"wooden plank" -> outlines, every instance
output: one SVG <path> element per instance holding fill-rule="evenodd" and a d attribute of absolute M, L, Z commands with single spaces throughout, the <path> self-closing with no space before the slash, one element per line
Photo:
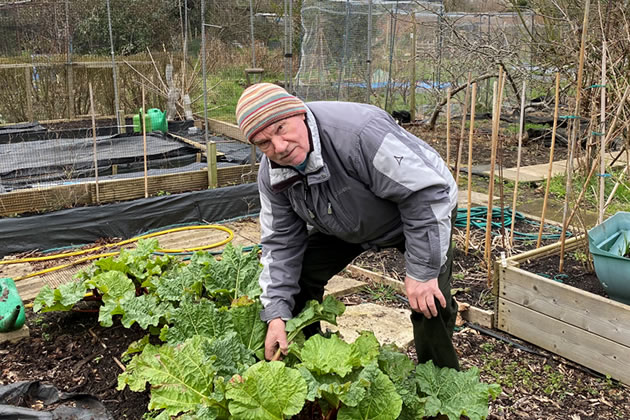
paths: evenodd
<path fill-rule="evenodd" d="M 630 385 L 630 348 L 620 344 L 535 311 L 516 304 L 500 297 L 498 308 L 498 329 L 508 333 L 599 372 L 610 376 L 625 383 Z"/>
<path fill-rule="evenodd" d="M 466 310 L 461 312 L 462 318 L 467 321 L 485 328 L 494 328 L 494 317 L 495 313 L 494 311 L 486 310 L 473 306 L 469 306 Z"/>
<path fill-rule="evenodd" d="M 203 152 L 203 155 L 207 157 L 207 146 L 200 143 L 190 139 L 171 133 L 167 133 L 167 135 L 185 143 Z M 222 156 L 226 155 L 222 152 L 218 152 L 217 150 L 216 155 L 217 156 Z"/>
<path fill-rule="evenodd" d="M 548 279 L 515 267 L 501 268 L 501 279 L 499 283 L 499 297 L 505 299 L 572 325 L 576 327 L 630 347 L 630 306 L 569 286 Z"/>
<path fill-rule="evenodd" d="M 235 139 L 244 143 L 249 144 L 249 143 L 245 138 L 237 125 L 214 119 L 209 119 L 208 121 L 209 129 L 219 134 Z"/>
<path fill-rule="evenodd" d="M 96 204 L 95 185 L 94 182 L 15 191 L 0 194 L 0 216 L 13 216 L 26 212 L 41 212 L 86 205 Z M 208 177 L 207 168 L 202 170 L 162 175 L 156 175 L 148 177 L 148 183 L 149 195 L 155 195 L 160 192 L 178 193 L 208 188 Z M 99 181 L 99 190 L 100 200 L 102 204 L 110 202 L 131 200 L 144 197 L 144 177 L 119 180 Z M 251 172 L 251 164 L 217 168 L 217 181 L 218 187 L 231 186 L 251 182 L 256 182 L 258 165 L 255 168 L 255 172 Z"/>
<path fill-rule="evenodd" d="M 68 185 L 40 188 L 8 192 L 0 195 L 0 216 L 12 216 L 26 212 L 36 212 L 56 210 L 76 206 L 91 204 L 90 192 L 88 184 L 73 184 Z"/>
<path fill-rule="evenodd" d="M 374 281 L 391 287 L 398 292 L 406 295 L 404 283 L 381 273 L 377 273 L 351 264 L 346 267 L 347 271 L 354 275 L 362 275 L 367 277 Z"/>
<path fill-rule="evenodd" d="M 377 273 L 351 264 L 346 267 L 346 271 L 354 275 L 362 275 L 369 278 L 374 281 L 391 287 L 398 292 L 406 296 L 406 292 L 404 287 L 404 283 L 381 273 Z M 461 312 L 462 317 L 467 321 L 488 328 L 494 328 L 494 311 L 484 310 L 470 305 L 465 311 Z"/>

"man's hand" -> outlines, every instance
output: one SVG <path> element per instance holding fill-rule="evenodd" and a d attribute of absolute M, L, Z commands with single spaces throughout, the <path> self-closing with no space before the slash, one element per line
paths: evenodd
<path fill-rule="evenodd" d="M 437 299 L 442 307 L 446 309 L 446 301 L 438 286 L 437 277 L 426 282 L 417 281 L 407 276 L 405 278 L 405 289 L 411 307 L 415 312 L 420 312 L 429 319 L 438 314 L 434 299 Z"/>
<path fill-rule="evenodd" d="M 279 348 L 282 354 L 286 355 L 288 349 L 287 336 L 285 328 L 285 322 L 280 318 L 276 318 L 269 322 L 265 342 L 265 360 L 271 360 L 274 356 Z"/>

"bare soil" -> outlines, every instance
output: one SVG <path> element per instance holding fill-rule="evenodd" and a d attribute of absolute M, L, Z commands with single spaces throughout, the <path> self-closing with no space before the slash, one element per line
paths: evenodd
<path fill-rule="evenodd" d="M 548 419 L 552 420 L 579 419 L 630 419 L 630 389 L 626 386 L 547 351 L 506 334 L 477 327 L 471 324 L 466 324 L 455 330 L 453 340 L 463 369 L 477 367 L 484 382 L 501 384 L 502 392 L 498 399 L 490 403 L 489 419 Z M 355 305 L 368 302 L 399 308 L 408 306 L 394 290 L 362 278 L 370 284 L 363 291 L 341 298 L 345 305 Z M 406 352 L 413 360 L 417 360 L 413 346 Z"/>

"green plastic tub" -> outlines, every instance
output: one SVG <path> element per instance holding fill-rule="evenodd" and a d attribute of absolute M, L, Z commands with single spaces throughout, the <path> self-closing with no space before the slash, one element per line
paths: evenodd
<path fill-rule="evenodd" d="M 592 255 L 596 274 L 600 282 L 611 299 L 630 305 L 630 258 L 624 256 L 630 251 L 630 212 L 619 212 L 588 232 L 589 248 Z"/>

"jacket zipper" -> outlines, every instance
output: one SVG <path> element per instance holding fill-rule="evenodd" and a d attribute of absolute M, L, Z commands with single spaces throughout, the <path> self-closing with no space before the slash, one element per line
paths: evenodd
<path fill-rule="evenodd" d="M 303 179 L 304 193 L 304 199 L 308 214 L 311 218 L 312 220 L 316 220 L 315 214 L 311 208 L 309 204 L 309 197 L 310 189 L 308 186 L 306 178 Z"/>

